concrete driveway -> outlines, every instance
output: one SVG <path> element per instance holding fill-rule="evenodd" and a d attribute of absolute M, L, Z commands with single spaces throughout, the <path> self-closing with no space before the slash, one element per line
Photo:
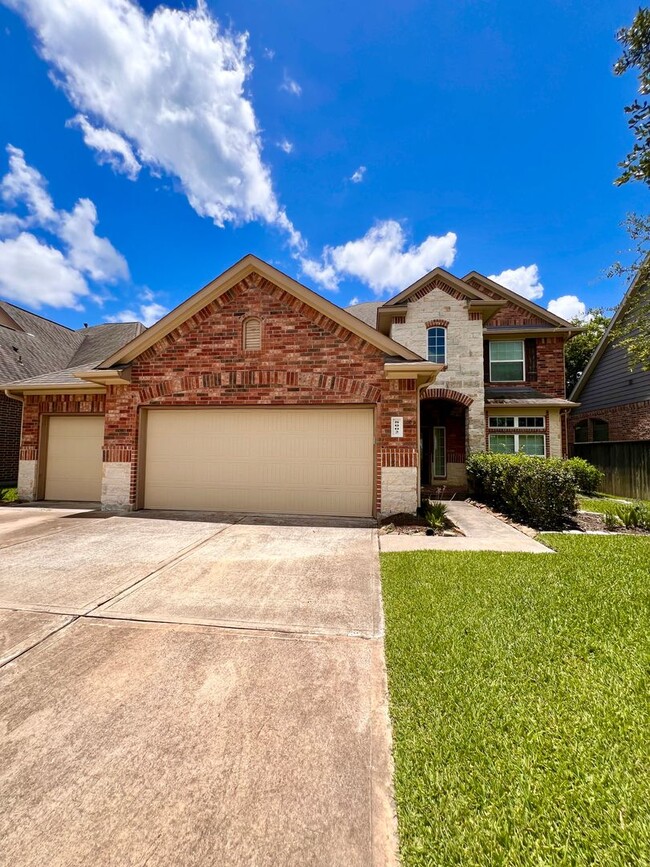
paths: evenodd
<path fill-rule="evenodd" d="M 390 759 L 381 620 L 376 531 L 368 522 L 184 513 L 140 513 L 120 517 L 91 511 L 11 507 L 0 510 L 0 835 L 0 864 L 13 865 L 226 865 L 383 865 L 395 863 L 395 829 L 390 790 Z"/>

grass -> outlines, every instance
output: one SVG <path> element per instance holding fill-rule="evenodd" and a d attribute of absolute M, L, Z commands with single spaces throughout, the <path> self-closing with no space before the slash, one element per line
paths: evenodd
<path fill-rule="evenodd" d="M 650 500 L 634 500 L 599 494 L 599 495 L 590 496 L 578 495 L 578 508 L 583 511 L 595 512 L 602 514 L 610 510 L 613 505 L 623 502 L 640 502 L 650 507 Z"/>
<path fill-rule="evenodd" d="M 386 642 L 395 761 L 395 782 L 403 865 L 509 865 L 650 865 L 648 667 L 650 540 L 631 537 L 580 537 L 549 534 L 540 538 L 558 550 L 556 555 L 421 552 L 381 555 L 387 633 Z"/>

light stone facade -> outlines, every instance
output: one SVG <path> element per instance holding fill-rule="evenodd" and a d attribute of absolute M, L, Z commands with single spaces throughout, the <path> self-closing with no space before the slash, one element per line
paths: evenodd
<path fill-rule="evenodd" d="M 102 487 L 101 498 L 102 510 L 115 511 L 127 511 L 131 509 L 130 496 L 131 463 L 127 462 L 104 462 L 102 469 Z"/>
<path fill-rule="evenodd" d="M 434 387 L 459 391 L 473 400 L 467 411 L 466 453 L 485 451 L 484 380 L 483 361 L 483 323 L 481 319 L 470 319 L 466 301 L 458 300 L 439 288 L 435 288 L 422 298 L 408 302 L 405 323 L 392 323 L 390 337 L 426 358 L 428 352 L 426 323 L 431 320 L 442 319 L 448 321 L 447 334 L 447 369 L 437 376 Z"/>
<path fill-rule="evenodd" d="M 403 512 L 414 513 L 418 505 L 419 475 L 419 469 L 415 467 L 383 467 L 381 475 L 381 515 L 389 515 Z"/>
<path fill-rule="evenodd" d="M 36 460 L 20 460 L 19 464 L 18 487 L 18 495 L 21 500 L 30 502 L 35 500 L 37 496 L 37 485 L 38 463 Z"/>

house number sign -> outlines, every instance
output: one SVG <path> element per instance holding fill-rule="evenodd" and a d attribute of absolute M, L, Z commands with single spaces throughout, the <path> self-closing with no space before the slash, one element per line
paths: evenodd
<path fill-rule="evenodd" d="M 403 417 L 391 417 L 391 438 L 399 438 L 403 437 Z"/>

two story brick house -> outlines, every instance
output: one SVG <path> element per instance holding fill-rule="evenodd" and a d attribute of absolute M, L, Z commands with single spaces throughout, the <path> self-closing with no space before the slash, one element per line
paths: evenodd
<path fill-rule="evenodd" d="M 422 487 L 441 483 L 460 488 L 465 484 L 464 462 L 468 451 L 491 449 L 553 455 L 565 453 L 562 413 L 573 405 L 564 399 L 563 347 L 574 327 L 477 273 L 459 279 L 438 268 L 385 303 L 344 310 L 253 256 L 245 257 L 142 334 L 98 363 L 74 371 L 10 383 L 8 393 L 24 401 L 19 487 L 22 498 L 98 500 L 105 509 L 193 509 L 369 517 L 416 510 Z"/>
<path fill-rule="evenodd" d="M 444 487 L 462 490 L 466 487 L 465 463 L 468 452 L 491 451 L 561 457 L 567 455 L 566 412 L 577 404 L 565 399 L 564 345 L 579 329 L 559 317 L 474 271 L 460 280 L 439 268 L 385 303 L 368 303 L 347 308 L 423 357 L 446 365 L 433 384 L 420 393 L 420 484 L 425 487 Z"/>

